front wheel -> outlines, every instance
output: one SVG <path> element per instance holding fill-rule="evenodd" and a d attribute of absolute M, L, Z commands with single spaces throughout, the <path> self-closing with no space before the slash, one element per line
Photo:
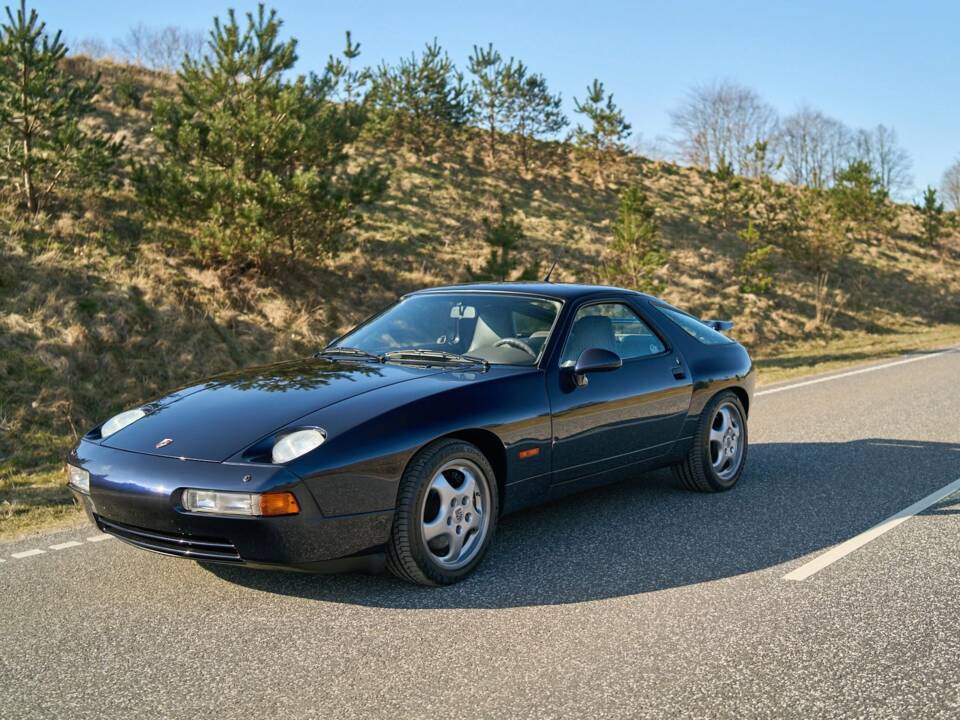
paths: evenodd
<path fill-rule="evenodd" d="M 743 472 L 746 463 L 748 444 L 746 414 L 738 396 L 733 391 L 723 391 L 715 396 L 704 409 L 690 451 L 685 459 L 673 467 L 674 474 L 687 489 L 702 492 L 717 492 L 730 489 L 736 484 Z"/>
<path fill-rule="evenodd" d="M 496 527 L 498 500 L 495 474 L 485 455 L 473 445 L 456 439 L 433 442 L 419 452 L 410 463 L 401 481 L 395 518 L 387 551 L 387 567 L 396 576 L 420 585 L 447 585 L 459 581 L 471 573 L 480 562 L 489 545 Z"/>

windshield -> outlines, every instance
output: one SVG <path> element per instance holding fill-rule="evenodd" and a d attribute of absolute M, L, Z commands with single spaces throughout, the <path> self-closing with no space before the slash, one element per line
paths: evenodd
<path fill-rule="evenodd" d="M 410 350 L 437 351 L 482 359 L 491 364 L 535 365 L 543 352 L 561 305 L 558 301 L 516 294 L 499 293 L 431 293 L 408 297 L 341 338 L 327 349 L 347 348 L 377 355 Z"/>

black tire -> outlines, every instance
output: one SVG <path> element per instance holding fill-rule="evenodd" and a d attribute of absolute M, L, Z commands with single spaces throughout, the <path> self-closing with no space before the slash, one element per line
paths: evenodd
<path fill-rule="evenodd" d="M 456 439 L 434 441 L 418 452 L 410 462 L 401 480 L 392 531 L 386 554 L 386 566 L 395 576 L 416 584 L 430 586 L 453 584 L 470 575 L 482 560 L 495 532 L 499 508 L 496 476 L 488 458 L 472 444 Z M 431 490 L 431 483 L 444 466 L 462 461 L 470 463 L 482 472 L 487 486 L 485 514 L 487 523 L 481 538 L 465 565 L 453 569 L 443 566 L 424 540 L 423 521 L 424 508 Z"/>
<path fill-rule="evenodd" d="M 749 444 L 748 439 L 747 415 L 737 394 L 731 391 L 722 391 L 712 398 L 703 411 L 690 450 L 683 461 L 673 466 L 674 475 L 687 490 L 702 492 L 722 492 L 730 489 L 737 483 L 746 465 Z M 719 411 L 731 405 L 739 415 L 742 436 L 741 441 L 739 463 L 729 477 L 723 477 L 714 467 L 710 443 L 710 434 Z"/>

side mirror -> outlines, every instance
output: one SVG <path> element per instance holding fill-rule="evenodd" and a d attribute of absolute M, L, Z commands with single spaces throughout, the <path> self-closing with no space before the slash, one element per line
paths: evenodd
<path fill-rule="evenodd" d="M 600 372 L 616 370 L 623 366 L 622 360 L 616 353 L 602 348 L 588 348 L 581 353 L 573 369 L 574 381 L 579 388 L 588 385 L 587 372 Z"/>

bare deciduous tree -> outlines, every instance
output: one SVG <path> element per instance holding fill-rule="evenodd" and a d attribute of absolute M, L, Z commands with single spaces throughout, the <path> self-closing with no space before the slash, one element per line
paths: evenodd
<path fill-rule="evenodd" d="M 880 124 L 871 130 L 861 129 L 856 133 L 851 161 L 861 160 L 869 163 L 879 177 L 881 185 L 891 196 L 899 197 L 911 189 L 913 182 L 911 173 L 912 163 L 910 156 L 899 144 L 895 129 Z"/>
<path fill-rule="evenodd" d="M 828 187 L 832 184 L 836 174 L 845 164 L 851 148 L 851 133 L 843 123 L 809 107 L 804 107 L 784 119 L 780 136 L 780 149 L 784 162 L 783 168 L 786 180 L 794 184 L 820 189 Z"/>
<path fill-rule="evenodd" d="M 941 184 L 941 192 L 947 206 L 954 211 L 960 211 L 960 158 L 947 168 L 942 177 Z"/>
<path fill-rule="evenodd" d="M 673 144 L 670 138 L 664 135 L 658 135 L 651 137 L 646 136 L 641 133 L 636 133 L 634 141 L 631 146 L 631 151 L 635 154 L 643 158 L 656 161 L 671 162 L 675 160 L 675 155 Z"/>
<path fill-rule="evenodd" d="M 116 40 L 115 43 L 119 56 L 128 62 L 157 70 L 171 72 L 180 67 L 186 57 L 198 59 L 206 43 L 206 38 L 203 32 L 187 30 L 173 25 L 158 29 L 149 27 L 139 23 L 130 29 L 124 37 Z"/>
<path fill-rule="evenodd" d="M 69 43 L 69 47 L 68 54 L 72 56 L 85 56 L 95 60 L 101 60 L 111 57 L 112 54 L 108 44 L 102 39 L 97 37 L 89 36 Z"/>
<path fill-rule="evenodd" d="M 671 114 L 672 124 L 679 134 L 676 141 L 682 160 L 709 169 L 715 169 L 722 160 L 729 162 L 738 174 L 749 176 L 763 175 L 770 171 L 770 166 L 758 167 L 756 148 L 759 142 L 770 143 L 777 138 L 779 127 L 778 115 L 774 109 L 749 88 L 730 81 L 722 81 L 693 87 L 683 105 Z M 773 162 L 774 158 L 766 157 L 767 162 Z"/>

